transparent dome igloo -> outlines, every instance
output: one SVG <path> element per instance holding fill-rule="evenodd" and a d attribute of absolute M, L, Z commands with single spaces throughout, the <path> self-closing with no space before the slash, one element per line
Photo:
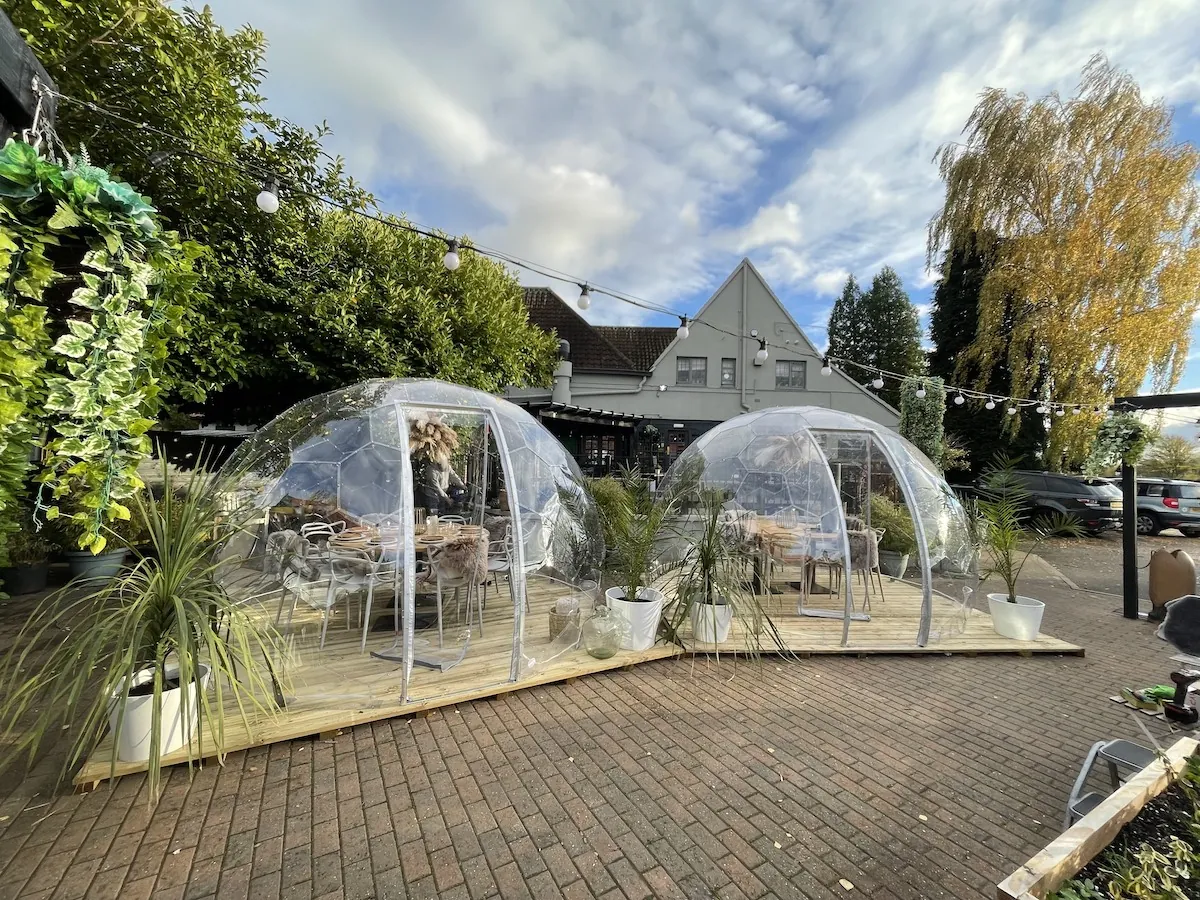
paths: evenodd
<path fill-rule="evenodd" d="M 604 550 L 597 511 L 585 491 L 579 467 L 557 440 L 525 410 L 485 392 L 434 380 L 373 380 L 311 398 L 286 411 L 246 440 L 220 471 L 224 499 L 240 528 L 226 555 L 237 564 L 225 581 L 231 591 L 271 613 L 307 671 L 328 669 L 327 692 L 354 696 L 357 702 L 418 700 L 461 689 L 455 678 L 470 670 L 470 687 L 515 680 L 578 645 L 578 618 L 556 634 L 548 633 L 544 618 L 549 607 L 589 609 Z M 340 676 L 340 661 L 353 659 L 354 675 Z"/>
<path fill-rule="evenodd" d="M 847 643 L 851 622 L 889 616 L 882 578 L 904 579 L 906 571 L 921 582 L 919 608 L 914 598 L 912 639 L 917 646 L 962 631 L 968 611 L 965 602 L 941 593 L 935 608 L 934 574 L 974 574 L 979 566 L 964 507 L 934 465 L 917 447 L 885 426 L 861 416 L 819 407 L 777 407 L 742 415 L 714 427 L 683 451 L 664 478 L 661 490 L 686 495 L 702 490 L 721 491 L 727 518 L 757 533 L 755 572 L 799 560 L 805 586 L 797 612 L 801 615 L 843 619 L 843 644 Z M 809 571 L 825 566 L 830 572 L 826 586 L 819 586 Z M 814 591 L 826 593 L 824 607 L 808 588 L 812 577 Z M 882 598 L 870 596 L 875 583 Z M 895 557 L 909 556 L 909 566 Z"/>

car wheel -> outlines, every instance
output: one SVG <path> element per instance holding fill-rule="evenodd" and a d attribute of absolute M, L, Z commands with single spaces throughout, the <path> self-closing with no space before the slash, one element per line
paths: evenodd
<path fill-rule="evenodd" d="M 1139 512 L 1137 518 L 1137 533 L 1141 535 L 1154 536 L 1159 534 L 1161 530 L 1156 517 L 1150 513 Z"/>
<path fill-rule="evenodd" d="M 1200 530 L 1192 529 L 1182 530 L 1182 534 L 1187 538 L 1195 538 L 1200 537 Z"/>

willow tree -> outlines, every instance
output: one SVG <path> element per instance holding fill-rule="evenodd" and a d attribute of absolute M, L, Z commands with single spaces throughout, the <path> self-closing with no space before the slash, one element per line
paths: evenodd
<path fill-rule="evenodd" d="M 1030 397 L 1037 391 L 1090 409 L 1114 395 L 1136 393 L 1148 376 L 1157 391 L 1176 386 L 1186 363 L 1192 319 L 1200 300 L 1200 236 L 1196 185 L 1200 154 L 1192 145 L 1172 142 L 1170 110 L 1160 101 L 1147 102 L 1130 76 L 1096 56 L 1085 66 L 1076 97 L 1064 101 L 1056 92 L 1037 100 L 996 89 L 985 90 L 964 129 L 965 140 L 941 146 L 935 158 L 946 186 L 945 204 L 929 225 L 927 260 L 931 266 L 942 252 L 966 249 L 975 235 L 990 235 L 992 264 L 980 289 L 978 323 L 973 341 L 957 361 L 959 373 L 970 373 L 983 385 L 997 366 L 1009 369 L 1013 394 Z M 1073 460 L 1083 457 L 1100 417 L 1090 412 L 1054 420 L 1049 458 L 1056 461 L 1064 449 Z"/>

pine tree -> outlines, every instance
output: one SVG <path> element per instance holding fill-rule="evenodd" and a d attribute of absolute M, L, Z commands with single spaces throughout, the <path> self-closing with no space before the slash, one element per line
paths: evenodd
<path fill-rule="evenodd" d="M 829 355 L 849 360 L 857 360 L 863 351 L 861 309 L 863 293 L 854 276 L 850 275 L 831 312 L 828 325 Z"/>
<path fill-rule="evenodd" d="M 895 270 L 885 266 L 874 278 L 870 290 L 865 293 L 856 308 L 861 346 L 856 356 L 846 356 L 865 365 L 906 376 L 924 373 L 925 366 L 924 353 L 921 346 L 921 333 L 917 311 L 910 301 Z M 898 409 L 900 401 L 900 385 L 893 379 L 888 378 L 879 393 L 880 397 Z M 860 369 L 862 380 L 871 377 L 868 372 Z"/>
<path fill-rule="evenodd" d="M 991 245 L 991 241 L 978 242 L 971 240 L 966 246 L 947 256 L 942 265 L 942 275 L 932 298 L 930 333 L 934 348 L 929 355 L 930 373 L 954 384 L 973 386 L 1003 397 L 1011 393 L 1011 382 L 1006 362 L 999 363 L 984 380 L 977 363 L 965 353 L 975 339 L 979 318 L 979 294 L 991 263 L 979 247 Z M 1007 417 L 1005 404 L 999 400 L 994 410 L 986 410 L 984 401 L 971 400 L 962 405 L 948 404 L 945 419 L 946 434 L 955 436 L 967 450 L 971 477 L 978 476 L 999 454 L 1019 459 L 1024 466 L 1040 468 L 1044 457 L 1046 434 L 1043 417 L 1027 407 L 1016 417 Z"/>

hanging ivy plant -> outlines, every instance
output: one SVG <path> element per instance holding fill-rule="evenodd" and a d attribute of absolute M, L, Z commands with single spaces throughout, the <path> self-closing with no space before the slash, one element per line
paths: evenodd
<path fill-rule="evenodd" d="M 158 408 L 168 340 L 180 332 L 181 307 L 177 301 L 193 284 L 192 262 L 203 249 L 162 228 L 148 199 L 82 157 L 60 164 L 41 155 L 30 145 L 10 140 L 0 152 L 0 275 L 6 286 L 0 305 L 0 541 L 15 528 L 15 500 L 23 492 L 29 473 L 30 449 L 44 433 L 47 439 L 36 476 L 39 509 L 47 519 L 68 514 L 75 522 L 80 546 L 99 552 L 105 547 L 105 523 L 130 517 L 124 502 L 141 486 L 136 467 L 151 451 L 147 434 Z"/>
<path fill-rule="evenodd" d="M 1110 471 L 1119 464 L 1136 465 L 1153 438 L 1153 434 L 1136 415 L 1128 413 L 1112 415 L 1101 423 L 1092 444 L 1091 450 L 1084 466 L 1085 473 L 1093 477 Z"/>

